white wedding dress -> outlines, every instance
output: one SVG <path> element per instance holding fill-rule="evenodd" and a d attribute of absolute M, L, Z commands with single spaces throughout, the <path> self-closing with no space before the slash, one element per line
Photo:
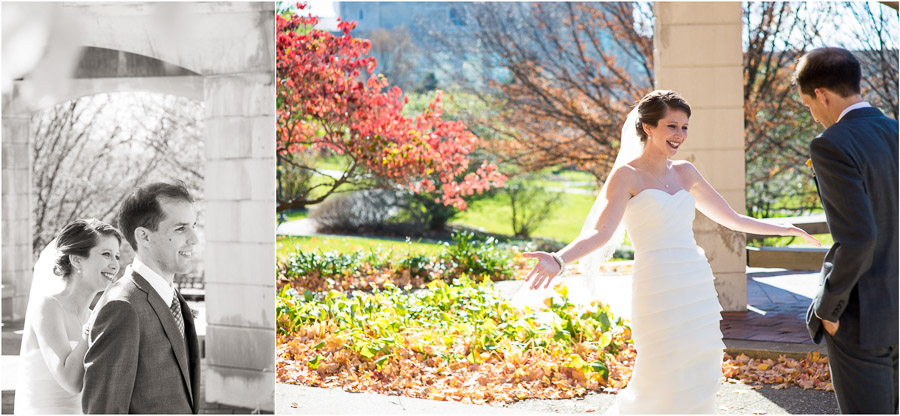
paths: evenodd
<path fill-rule="evenodd" d="M 722 378 L 721 366 L 724 346 L 719 323 L 722 309 L 718 301 L 711 269 L 703 251 L 695 242 L 692 227 L 695 211 L 695 200 L 685 189 L 672 194 L 656 189 L 646 189 L 628 201 L 623 219 L 635 250 L 632 291 L 632 310 L 631 325 L 637 356 L 635 368 L 629 385 L 619 393 L 611 413 L 634 414 L 667 413 L 715 413 L 716 394 Z"/>
<path fill-rule="evenodd" d="M 34 321 L 40 316 L 40 303 L 53 301 L 49 294 L 60 292 L 62 281 L 53 272 L 54 261 L 58 255 L 56 249 L 56 242 L 54 238 L 42 251 L 35 265 L 23 330 L 23 336 L 13 410 L 15 414 L 82 414 L 82 393 L 70 393 L 64 389 L 54 377 L 44 357 L 36 334 Z M 81 322 L 85 322 L 89 311 L 82 317 L 67 316 L 71 321 L 67 323 L 67 341 L 73 349 L 78 345 L 81 335 Z"/>
<path fill-rule="evenodd" d="M 14 414 L 82 414 L 81 400 L 82 396 L 81 392 L 74 394 L 70 393 L 61 387 L 51 373 L 42 354 L 40 349 L 33 349 L 20 355 L 20 362 L 19 373 L 14 402 Z M 70 345 L 74 348 L 78 341 L 70 341 Z"/>

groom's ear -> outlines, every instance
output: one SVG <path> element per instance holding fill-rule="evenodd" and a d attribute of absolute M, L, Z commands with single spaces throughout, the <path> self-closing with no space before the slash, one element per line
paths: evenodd
<path fill-rule="evenodd" d="M 134 237 L 139 247 L 142 243 L 140 242 L 149 243 L 149 230 L 144 227 L 137 227 L 134 232 Z"/>
<path fill-rule="evenodd" d="M 826 106 L 828 105 L 829 98 L 824 88 L 818 88 L 814 89 L 815 98 L 822 104 Z"/>

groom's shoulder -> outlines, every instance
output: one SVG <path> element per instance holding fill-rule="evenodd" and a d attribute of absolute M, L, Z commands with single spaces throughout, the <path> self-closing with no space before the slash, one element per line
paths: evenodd
<path fill-rule="evenodd" d="M 107 288 L 108 296 L 109 299 L 130 300 L 135 298 L 141 294 L 142 292 L 141 288 L 135 280 L 137 275 L 133 273 L 127 273 L 114 283 Z"/>
<path fill-rule="evenodd" d="M 898 129 L 898 121 L 885 116 L 880 110 L 873 108 L 865 108 L 852 111 L 843 119 L 827 128 L 814 138 L 812 142 L 819 141 L 827 141 L 838 147 L 842 147 L 842 145 L 849 144 L 845 139 L 850 138 L 865 137 L 878 134 L 887 130 L 894 131 Z"/>
<path fill-rule="evenodd" d="M 840 146 L 844 138 L 855 136 L 862 125 L 856 120 L 842 120 L 831 125 L 814 138 L 811 144 L 818 142 L 819 143 L 826 141 L 834 145 Z"/>

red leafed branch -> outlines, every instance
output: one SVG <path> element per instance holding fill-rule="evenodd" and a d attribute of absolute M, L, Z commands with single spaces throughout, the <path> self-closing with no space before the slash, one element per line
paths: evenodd
<path fill-rule="evenodd" d="M 503 184 L 506 178 L 491 164 L 483 164 L 479 169 L 460 178 L 469 166 L 469 156 L 479 141 L 462 122 L 443 121 L 440 94 L 426 111 L 412 118 L 403 116 L 401 111 L 406 102 L 399 87 L 388 88 L 388 81 L 380 74 L 374 74 L 377 60 L 369 55 L 370 41 L 354 38 L 351 34 L 356 22 L 341 21 L 338 26 L 342 33 L 338 36 L 313 28 L 319 22 L 315 16 L 301 16 L 295 13 L 277 17 L 277 151 L 280 163 L 297 163 L 294 154 L 339 154 L 351 161 L 341 175 L 323 175 L 325 182 L 299 190 L 294 196 L 279 195 L 278 210 L 282 211 L 321 202 L 344 184 L 387 184 L 405 187 L 415 192 L 441 190 L 441 202 L 464 210 L 466 204 L 461 197 Z M 317 173 L 311 163 L 300 162 L 301 168 Z M 315 194 L 309 191 L 318 187 L 326 190 Z"/>

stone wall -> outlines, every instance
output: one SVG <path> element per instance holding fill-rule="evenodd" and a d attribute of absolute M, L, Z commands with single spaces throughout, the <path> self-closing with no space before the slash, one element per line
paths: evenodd
<path fill-rule="evenodd" d="M 17 105 L 14 100 L 19 92 L 15 90 L 10 94 L 3 94 L 2 134 L 2 320 L 16 320 L 24 318 L 32 277 L 33 260 L 32 247 L 32 216 L 31 203 L 32 181 L 30 133 L 30 112 Z"/>
<path fill-rule="evenodd" d="M 128 52 L 158 59 L 202 75 L 201 82 L 195 77 L 162 77 L 62 80 L 60 89 L 52 92 L 57 103 L 87 94 L 115 91 L 155 90 L 204 100 L 204 131 L 207 163 L 204 195 L 196 196 L 205 209 L 205 265 L 207 321 L 205 351 L 205 402 L 274 412 L 274 350 L 275 118 L 275 35 L 274 2 L 251 3 L 63 3 L 61 15 L 78 28 L 78 46 L 90 46 Z M 22 318 L 31 278 L 32 259 L 30 138 L 28 128 L 32 110 L 14 93 L 3 95 L 3 320 Z"/>

